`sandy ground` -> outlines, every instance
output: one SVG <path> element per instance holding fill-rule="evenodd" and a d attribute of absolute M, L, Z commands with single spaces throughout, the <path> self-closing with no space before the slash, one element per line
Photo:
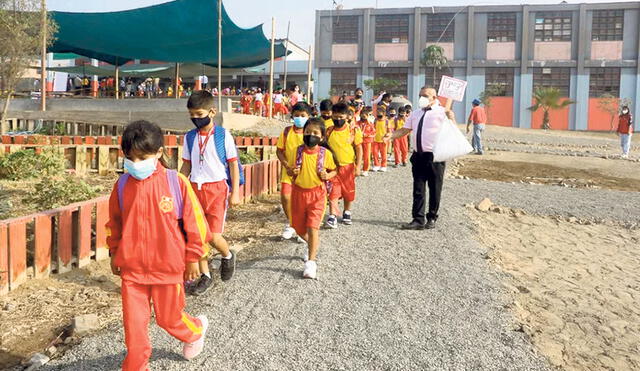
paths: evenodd
<path fill-rule="evenodd" d="M 480 241 L 490 250 L 489 259 L 508 275 L 507 284 L 511 289 L 513 300 L 512 308 L 523 325 L 523 329 L 552 364 L 567 370 L 640 370 L 640 255 L 637 250 L 640 245 L 640 231 L 609 225 L 582 225 L 573 220 L 569 221 L 557 218 L 495 212 L 483 213 L 474 210 L 470 212 L 476 221 Z"/>

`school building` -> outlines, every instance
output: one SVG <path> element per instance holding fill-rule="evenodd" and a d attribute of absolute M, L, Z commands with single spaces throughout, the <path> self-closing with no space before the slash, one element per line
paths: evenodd
<path fill-rule="evenodd" d="M 558 88 L 564 96 L 576 102 L 568 108 L 551 112 L 551 128 L 574 130 L 609 130 L 611 117 L 601 108 L 600 97 L 605 93 L 631 101 L 631 112 L 640 117 L 640 9 L 640 2 L 611 3 L 437 7 L 378 9 L 352 9 L 320 10 L 316 12 L 315 65 L 315 92 L 321 98 L 362 87 L 366 79 L 387 78 L 399 81 L 399 87 L 392 93 L 406 96 L 416 104 L 420 86 L 437 85 L 443 73 L 469 82 L 464 102 L 453 104 L 458 121 L 465 121 L 471 107 L 471 101 L 487 89 L 495 93 L 489 113 L 489 120 L 491 124 L 527 128 L 540 128 L 542 119 L 542 110 L 534 113 L 526 109 L 532 105 L 534 88 L 550 86 Z M 433 74 L 433 68 L 421 66 L 421 55 L 426 47 L 435 44 L 442 46 L 449 65 Z M 365 98 L 371 98 L 373 92 L 365 90 Z"/>

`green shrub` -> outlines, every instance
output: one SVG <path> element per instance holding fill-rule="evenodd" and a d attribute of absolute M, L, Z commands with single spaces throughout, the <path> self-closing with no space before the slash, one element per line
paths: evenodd
<path fill-rule="evenodd" d="M 19 180 L 37 178 L 44 176 L 51 176 L 62 175 L 66 167 L 66 160 L 63 153 L 53 148 L 45 148 L 39 156 L 32 149 L 26 150 L 20 150 L 5 156 L 0 156 L 0 179 Z"/>
<path fill-rule="evenodd" d="M 259 158 L 253 153 L 243 152 L 239 152 L 239 157 L 242 165 L 247 164 L 259 162 Z"/>
<path fill-rule="evenodd" d="M 97 196 L 97 190 L 85 182 L 81 179 L 71 175 L 66 175 L 57 177 L 49 176 L 45 177 L 35 185 L 33 193 L 23 199 L 23 202 L 34 205 L 40 210 L 47 210 L 67 205 L 73 203 L 87 200 Z"/>
<path fill-rule="evenodd" d="M 262 137 L 266 135 L 264 135 L 256 131 L 236 130 L 231 129 L 231 133 L 233 137 Z"/>

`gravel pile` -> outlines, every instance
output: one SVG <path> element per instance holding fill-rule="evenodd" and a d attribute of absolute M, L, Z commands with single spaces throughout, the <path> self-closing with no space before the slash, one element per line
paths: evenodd
<path fill-rule="evenodd" d="M 548 370 L 547 362 L 537 354 L 507 308 L 508 300 L 495 272 L 485 258 L 486 252 L 473 238 L 472 224 L 463 205 L 488 195 L 495 202 L 521 207 L 535 196 L 529 194 L 544 187 L 501 185 L 482 181 L 446 180 L 442 210 L 437 229 L 426 231 L 400 231 L 397 226 L 410 220 L 411 190 L 410 167 L 358 179 L 359 197 L 354 210 L 354 225 L 321 232 L 318 281 L 301 280 L 303 246 L 287 241 L 269 240 L 260 248 L 240 252 L 237 275 L 232 281 L 222 284 L 203 297 L 189 301 L 188 312 L 208 314 L 211 324 L 206 353 L 190 363 L 180 359 L 180 345 L 154 324 L 150 328 L 154 349 L 151 368 L 157 370 L 283 370 L 290 369 L 335 370 L 378 369 L 399 370 L 448 369 L 471 370 Z M 122 328 L 116 327 L 87 339 L 60 359 L 51 362 L 45 370 L 117 370 L 124 355 Z M 573 194 L 571 190 L 554 188 L 539 201 L 538 211 L 551 208 L 550 194 L 557 199 Z M 574 198 L 566 201 L 567 206 L 580 197 L 577 192 Z M 516 192 L 512 195 L 500 195 L 504 192 Z"/>

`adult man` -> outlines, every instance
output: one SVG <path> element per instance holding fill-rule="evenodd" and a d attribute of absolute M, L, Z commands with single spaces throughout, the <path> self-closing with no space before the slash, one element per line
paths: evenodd
<path fill-rule="evenodd" d="M 402 226 L 403 229 L 419 230 L 435 228 L 435 223 L 437 219 L 445 168 L 445 162 L 433 162 L 433 146 L 437 135 L 446 117 L 454 121 L 454 113 L 440 106 L 435 89 L 424 87 L 420 90 L 419 109 L 412 112 L 406 121 L 404 127 L 393 132 L 391 140 L 398 139 L 414 131 L 411 137 L 413 152 L 410 159 L 412 165 L 413 185 L 413 201 L 412 214 L 413 220 L 409 223 Z M 429 205 L 428 212 L 425 217 L 425 182 L 428 186 L 429 192 Z"/>
<path fill-rule="evenodd" d="M 470 125 L 473 124 L 473 131 L 472 144 L 475 154 L 482 155 L 483 153 L 483 148 L 481 140 L 482 138 L 482 132 L 484 131 L 487 120 L 487 116 L 484 108 L 480 106 L 480 100 L 476 98 L 472 102 L 473 107 L 469 116 L 466 129 L 467 135 L 470 131 Z"/>

